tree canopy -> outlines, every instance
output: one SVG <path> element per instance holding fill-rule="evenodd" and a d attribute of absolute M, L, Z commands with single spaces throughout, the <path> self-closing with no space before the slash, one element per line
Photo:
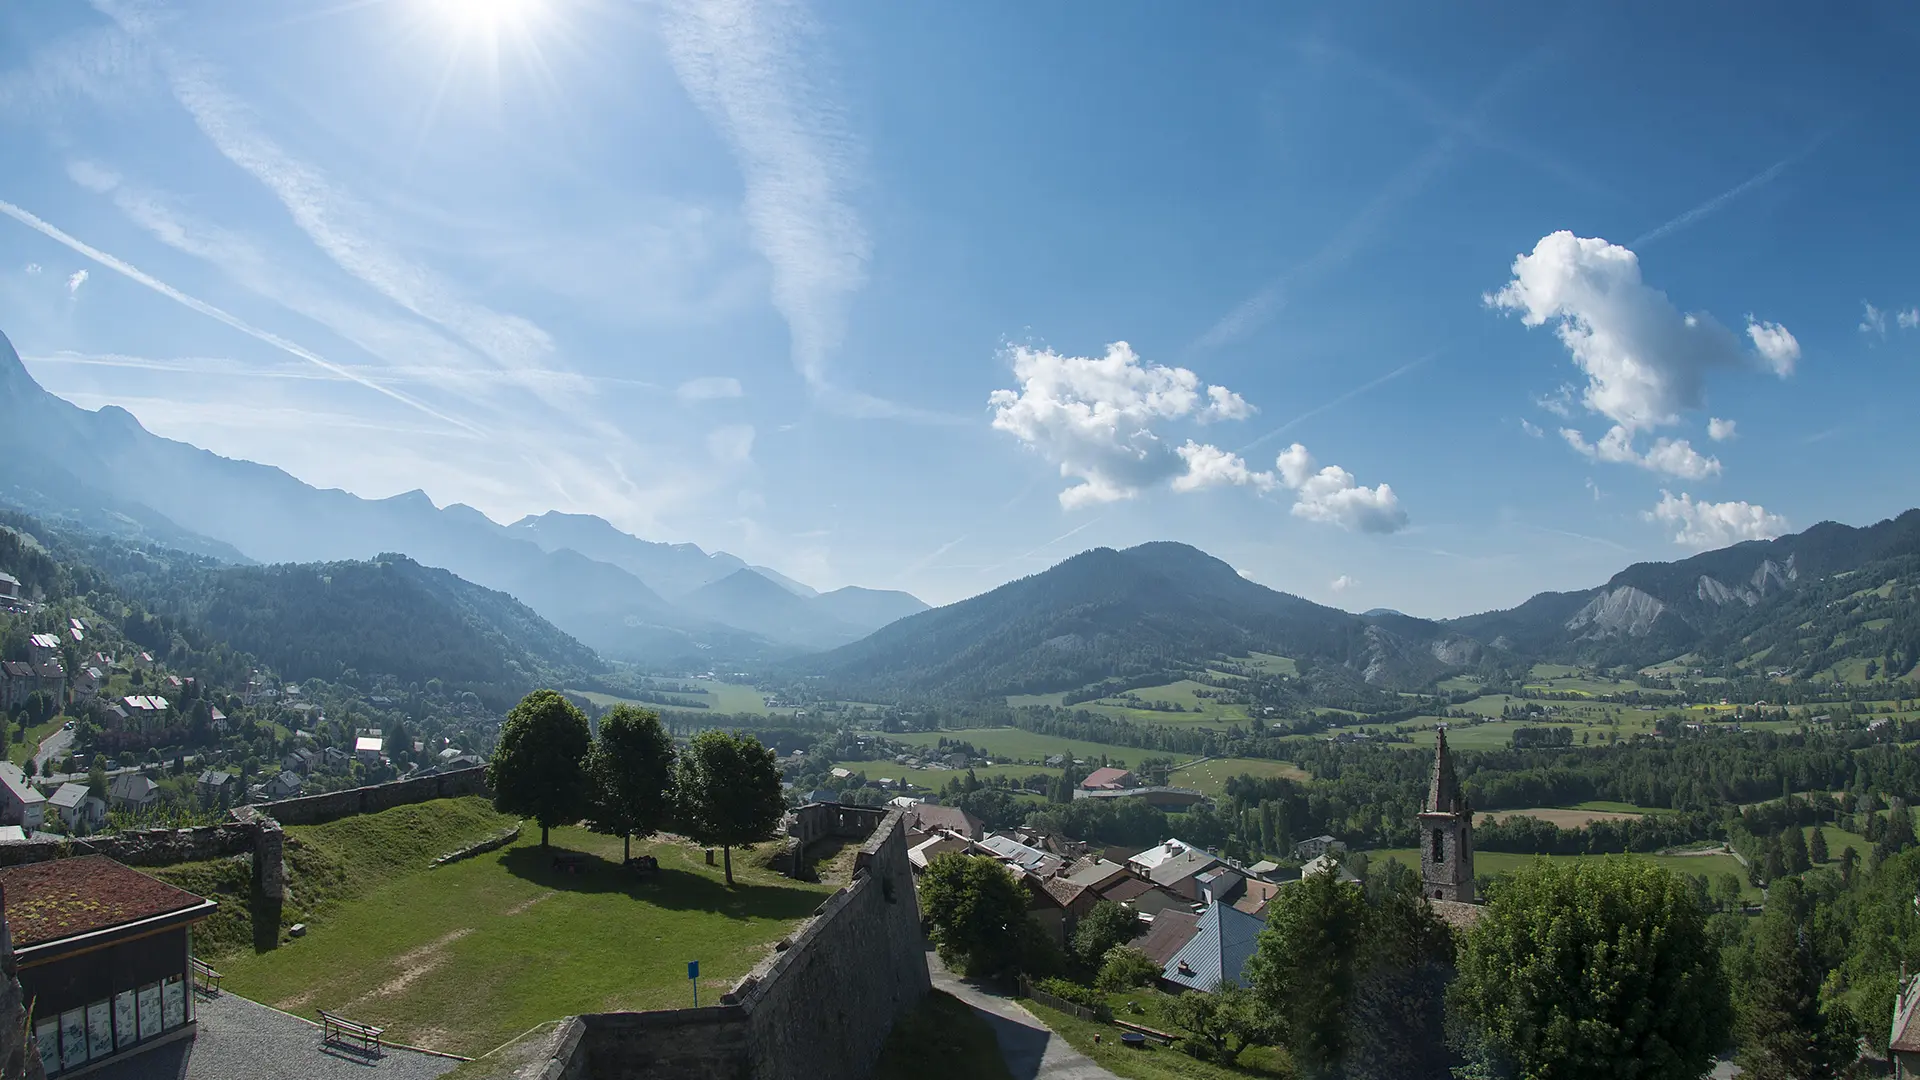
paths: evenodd
<path fill-rule="evenodd" d="M 960 974 L 994 974 L 1014 965 L 1027 916 L 1027 897 L 1009 870 L 996 861 L 956 852 L 945 852 L 930 860 L 919 887 L 922 909 L 931 926 L 931 936 L 942 962 Z"/>
<path fill-rule="evenodd" d="M 534 818 L 542 828 L 542 847 L 547 846 L 551 827 L 580 821 L 590 806 L 584 763 L 591 742 L 587 717 L 567 699 L 554 690 L 540 690 L 529 694 L 508 713 L 486 772 L 497 809 Z"/>
<path fill-rule="evenodd" d="M 1469 937 L 1449 999 L 1450 1017 L 1463 1048 L 1482 1073 L 1538 1080 L 1567 1080 L 1602 1075 L 1629 1080 L 1696 1080 L 1707 1072 L 1730 1034 L 1732 1016 L 1727 980 L 1696 895 L 1679 877 L 1641 860 L 1611 859 L 1568 864 L 1542 861 L 1502 882 Z"/>
<path fill-rule="evenodd" d="M 754 735 L 711 730 L 696 734 L 679 760 L 676 771 L 680 818 L 688 833 L 699 842 L 722 847 L 727 885 L 732 885 L 731 847 L 771 838 L 786 810 L 773 750 L 762 745 Z"/>
<path fill-rule="evenodd" d="M 619 703 L 599 719 L 599 733 L 587 756 L 585 770 L 591 793 L 587 825 L 593 831 L 623 837 L 624 857 L 631 858 L 630 843 L 633 835 L 648 836 L 666 825 L 673 812 L 674 750 L 671 738 L 655 713 Z"/>

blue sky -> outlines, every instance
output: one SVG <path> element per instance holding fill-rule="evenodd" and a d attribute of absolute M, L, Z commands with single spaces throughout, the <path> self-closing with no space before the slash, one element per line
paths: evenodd
<path fill-rule="evenodd" d="M 1904 452 L 1903 406 L 1920 398 L 1920 218 L 1912 212 L 1920 16 L 1898 5 L 1420 9 L 1405 5 L 1070 6 L 439 0 L 162 5 L 104 1 L 0 8 L 0 322 L 44 386 L 82 405 L 124 404 L 154 431 L 375 498 L 417 488 L 505 520 L 549 509 L 597 513 L 638 535 L 729 550 L 816 584 L 898 587 L 947 603 L 1092 547 L 1172 538 L 1202 546 L 1262 583 L 1336 605 L 1451 616 L 1598 582 L 1625 565 L 1835 519 L 1863 525 L 1919 503 Z"/>

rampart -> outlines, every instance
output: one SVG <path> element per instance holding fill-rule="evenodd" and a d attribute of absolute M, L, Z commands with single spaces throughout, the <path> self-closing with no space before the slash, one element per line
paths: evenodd
<path fill-rule="evenodd" d="M 355 815 L 375 813 L 398 806 L 439 799 L 488 793 L 483 765 L 346 790 L 258 804 L 252 808 L 285 826 L 319 824 Z"/>
<path fill-rule="evenodd" d="M 931 986 L 920 931 L 920 915 L 907 856 L 904 815 L 896 809 L 877 821 L 874 813 L 804 818 L 818 839 L 858 820 L 872 828 L 857 857 L 852 882 L 826 900 L 811 919 L 713 1006 L 695 1009 L 585 1015 L 568 1018 L 556 1033 L 550 1058 L 531 1075 L 546 1080 L 866 1080 L 895 1022 L 919 1003 Z"/>

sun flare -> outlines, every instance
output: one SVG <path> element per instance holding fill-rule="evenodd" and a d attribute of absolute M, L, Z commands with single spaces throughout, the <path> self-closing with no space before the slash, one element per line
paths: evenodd
<path fill-rule="evenodd" d="M 461 33 L 473 33 L 493 37 L 526 29 L 540 18 L 547 6 L 547 0 L 427 0 L 428 4 L 445 24 Z"/>

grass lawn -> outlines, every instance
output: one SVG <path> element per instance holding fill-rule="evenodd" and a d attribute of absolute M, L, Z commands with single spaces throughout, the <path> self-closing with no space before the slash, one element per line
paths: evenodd
<path fill-rule="evenodd" d="M 1644 859 L 1671 871 L 1692 876 L 1707 875 L 1710 883 L 1724 873 L 1732 873 L 1741 880 L 1743 896 L 1757 902 L 1761 897 L 1760 890 L 1747 884 L 1745 870 L 1733 856 L 1722 853 L 1691 855 L 1537 855 L 1500 852 L 1476 851 L 1472 854 L 1476 874 L 1504 875 L 1528 867 L 1535 859 L 1572 860 L 1593 860 L 1617 857 Z M 1420 863 L 1417 849 L 1379 849 L 1366 853 L 1369 859 L 1394 859 L 1418 872 Z"/>
<path fill-rule="evenodd" d="M 914 1011 L 898 1020 L 872 1073 L 872 1080 L 1012 1080 L 991 1026 L 969 1006 L 943 991 L 933 990 Z"/>
<path fill-rule="evenodd" d="M 1549 822 L 1563 829 L 1581 828 L 1594 821 L 1615 820 L 1636 820 L 1642 816 L 1639 812 L 1591 809 L 1587 808 L 1537 808 L 1529 808 L 1482 812 L 1477 815 L 1476 824 L 1482 825 L 1509 817 L 1530 817 Z"/>
<path fill-rule="evenodd" d="M 1844 850 L 1850 846 L 1856 851 L 1863 862 L 1874 846 L 1859 834 L 1843 831 L 1830 824 L 1820 826 L 1826 843 L 1829 862 L 1824 864 L 1836 868 Z M 1815 826 L 1804 826 L 1802 831 L 1810 838 Z"/>
<path fill-rule="evenodd" d="M 1296 765 L 1288 762 L 1259 759 L 1224 758 L 1210 760 L 1176 769 L 1170 776 L 1170 783 L 1175 786 L 1192 788 L 1210 796 L 1219 796 L 1224 794 L 1228 779 L 1242 775 L 1250 775 L 1261 778 L 1278 777 L 1304 781 L 1310 779 L 1310 774 Z"/>
<path fill-rule="evenodd" d="M 1027 999 L 1019 1003 L 1078 1051 L 1093 1059 L 1097 1064 L 1128 1080 L 1243 1080 L 1248 1077 L 1291 1076 L 1295 1075 L 1283 1052 L 1261 1047 L 1242 1055 L 1242 1064 L 1238 1069 L 1199 1060 L 1178 1049 L 1150 1044 L 1130 1050 L 1119 1041 L 1123 1029 L 1094 1021 L 1084 1021 Z M 1094 1035 L 1103 1036 L 1096 1046 Z"/>
<path fill-rule="evenodd" d="M 23 740 L 9 744 L 7 759 L 13 763 L 24 767 L 37 752 L 41 742 L 56 731 L 71 718 L 63 714 L 57 714 L 41 724 L 32 726 L 26 730 Z"/>
<path fill-rule="evenodd" d="M 698 849 L 667 842 L 635 843 L 635 851 L 657 855 L 663 870 L 654 880 L 636 881 L 619 868 L 621 841 L 572 828 L 553 830 L 554 848 L 590 854 L 582 874 L 556 873 L 539 847 L 539 830 L 529 824 L 519 841 L 504 849 L 434 870 L 419 860 L 388 868 L 369 889 L 319 907 L 305 936 L 262 954 L 244 948 L 218 960 L 230 990 L 306 1017 L 325 1007 L 382 1027 L 397 1041 L 469 1056 L 479 1055 L 540 1023 L 576 1013 L 691 1005 L 686 963 L 700 960 L 702 1000 L 714 1001 L 835 886 L 794 883 L 758 866 L 756 856 L 735 851 L 736 888 L 725 887 L 719 867 L 707 867 Z M 376 819 L 438 805 L 426 804 L 307 829 L 289 829 L 290 841 L 343 849 L 335 861 L 350 874 L 366 875 L 388 855 L 364 846 L 384 835 Z M 300 861 L 292 856 L 296 900 L 303 890 Z M 359 825 L 359 837 L 342 837 L 335 826 Z"/>
<path fill-rule="evenodd" d="M 1669 814 L 1676 812 L 1668 808 L 1651 808 L 1623 802 L 1599 800 L 1591 800 L 1575 804 L 1574 809 L 1621 813 L 1634 815 Z"/>
<path fill-rule="evenodd" d="M 1246 658 L 1236 658 L 1237 662 L 1246 666 L 1256 668 L 1266 673 L 1294 676 L 1299 673 L 1295 659 L 1277 655 L 1254 652 Z"/>
<path fill-rule="evenodd" d="M 1086 760 L 1097 760 L 1104 754 L 1116 765 L 1131 765 L 1148 756 L 1168 756 L 1163 753 L 1122 746 L 1043 735 L 1013 727 L 964 729 L 888 734 L 886 738 L 899 743 L 918 746 L 936 746 L 942 738 L 968 743 L 991 756 L 1038 763 L 1048 756 L 1065 753 Z"/>
<path fill-rule="evenodd" d="M 916 768 L 889 761 L 845 761 L 834 763 L 855 773 L 863 773 L 870 779 L 888 778 L 906 781 L 922 788 L 938 790 L 955 778 L 964 778 L 968 769 L 946 769 Z M 1016 764 L 975 767 L 971 770 L 977 778 L 984 781 L 997 776 L 1017 781 L 1038 774 L 1057 776 L 1061 774 L 1062 769 L 1033 765 Z"/>
<path fill-rule="evenodd" d="M 704 694 L 663 691 L 667 696 L 682 699 L 686 704 L 678 711 L 707 712 L 718 714 L 789 715 L 794 711 L 789 708 L 770 709 L 766 706 L 764 694 L 754 687 L 706 680 L 680 680 L 685 684 L 704 690 Z M 665 706 L 598 692 L 569 690 L 602 707 L 625 703 L 652 710 L 673 709 L 671 705 Z M 700 709 L 698 703 L 705 703 L 707 709 Z"/>

